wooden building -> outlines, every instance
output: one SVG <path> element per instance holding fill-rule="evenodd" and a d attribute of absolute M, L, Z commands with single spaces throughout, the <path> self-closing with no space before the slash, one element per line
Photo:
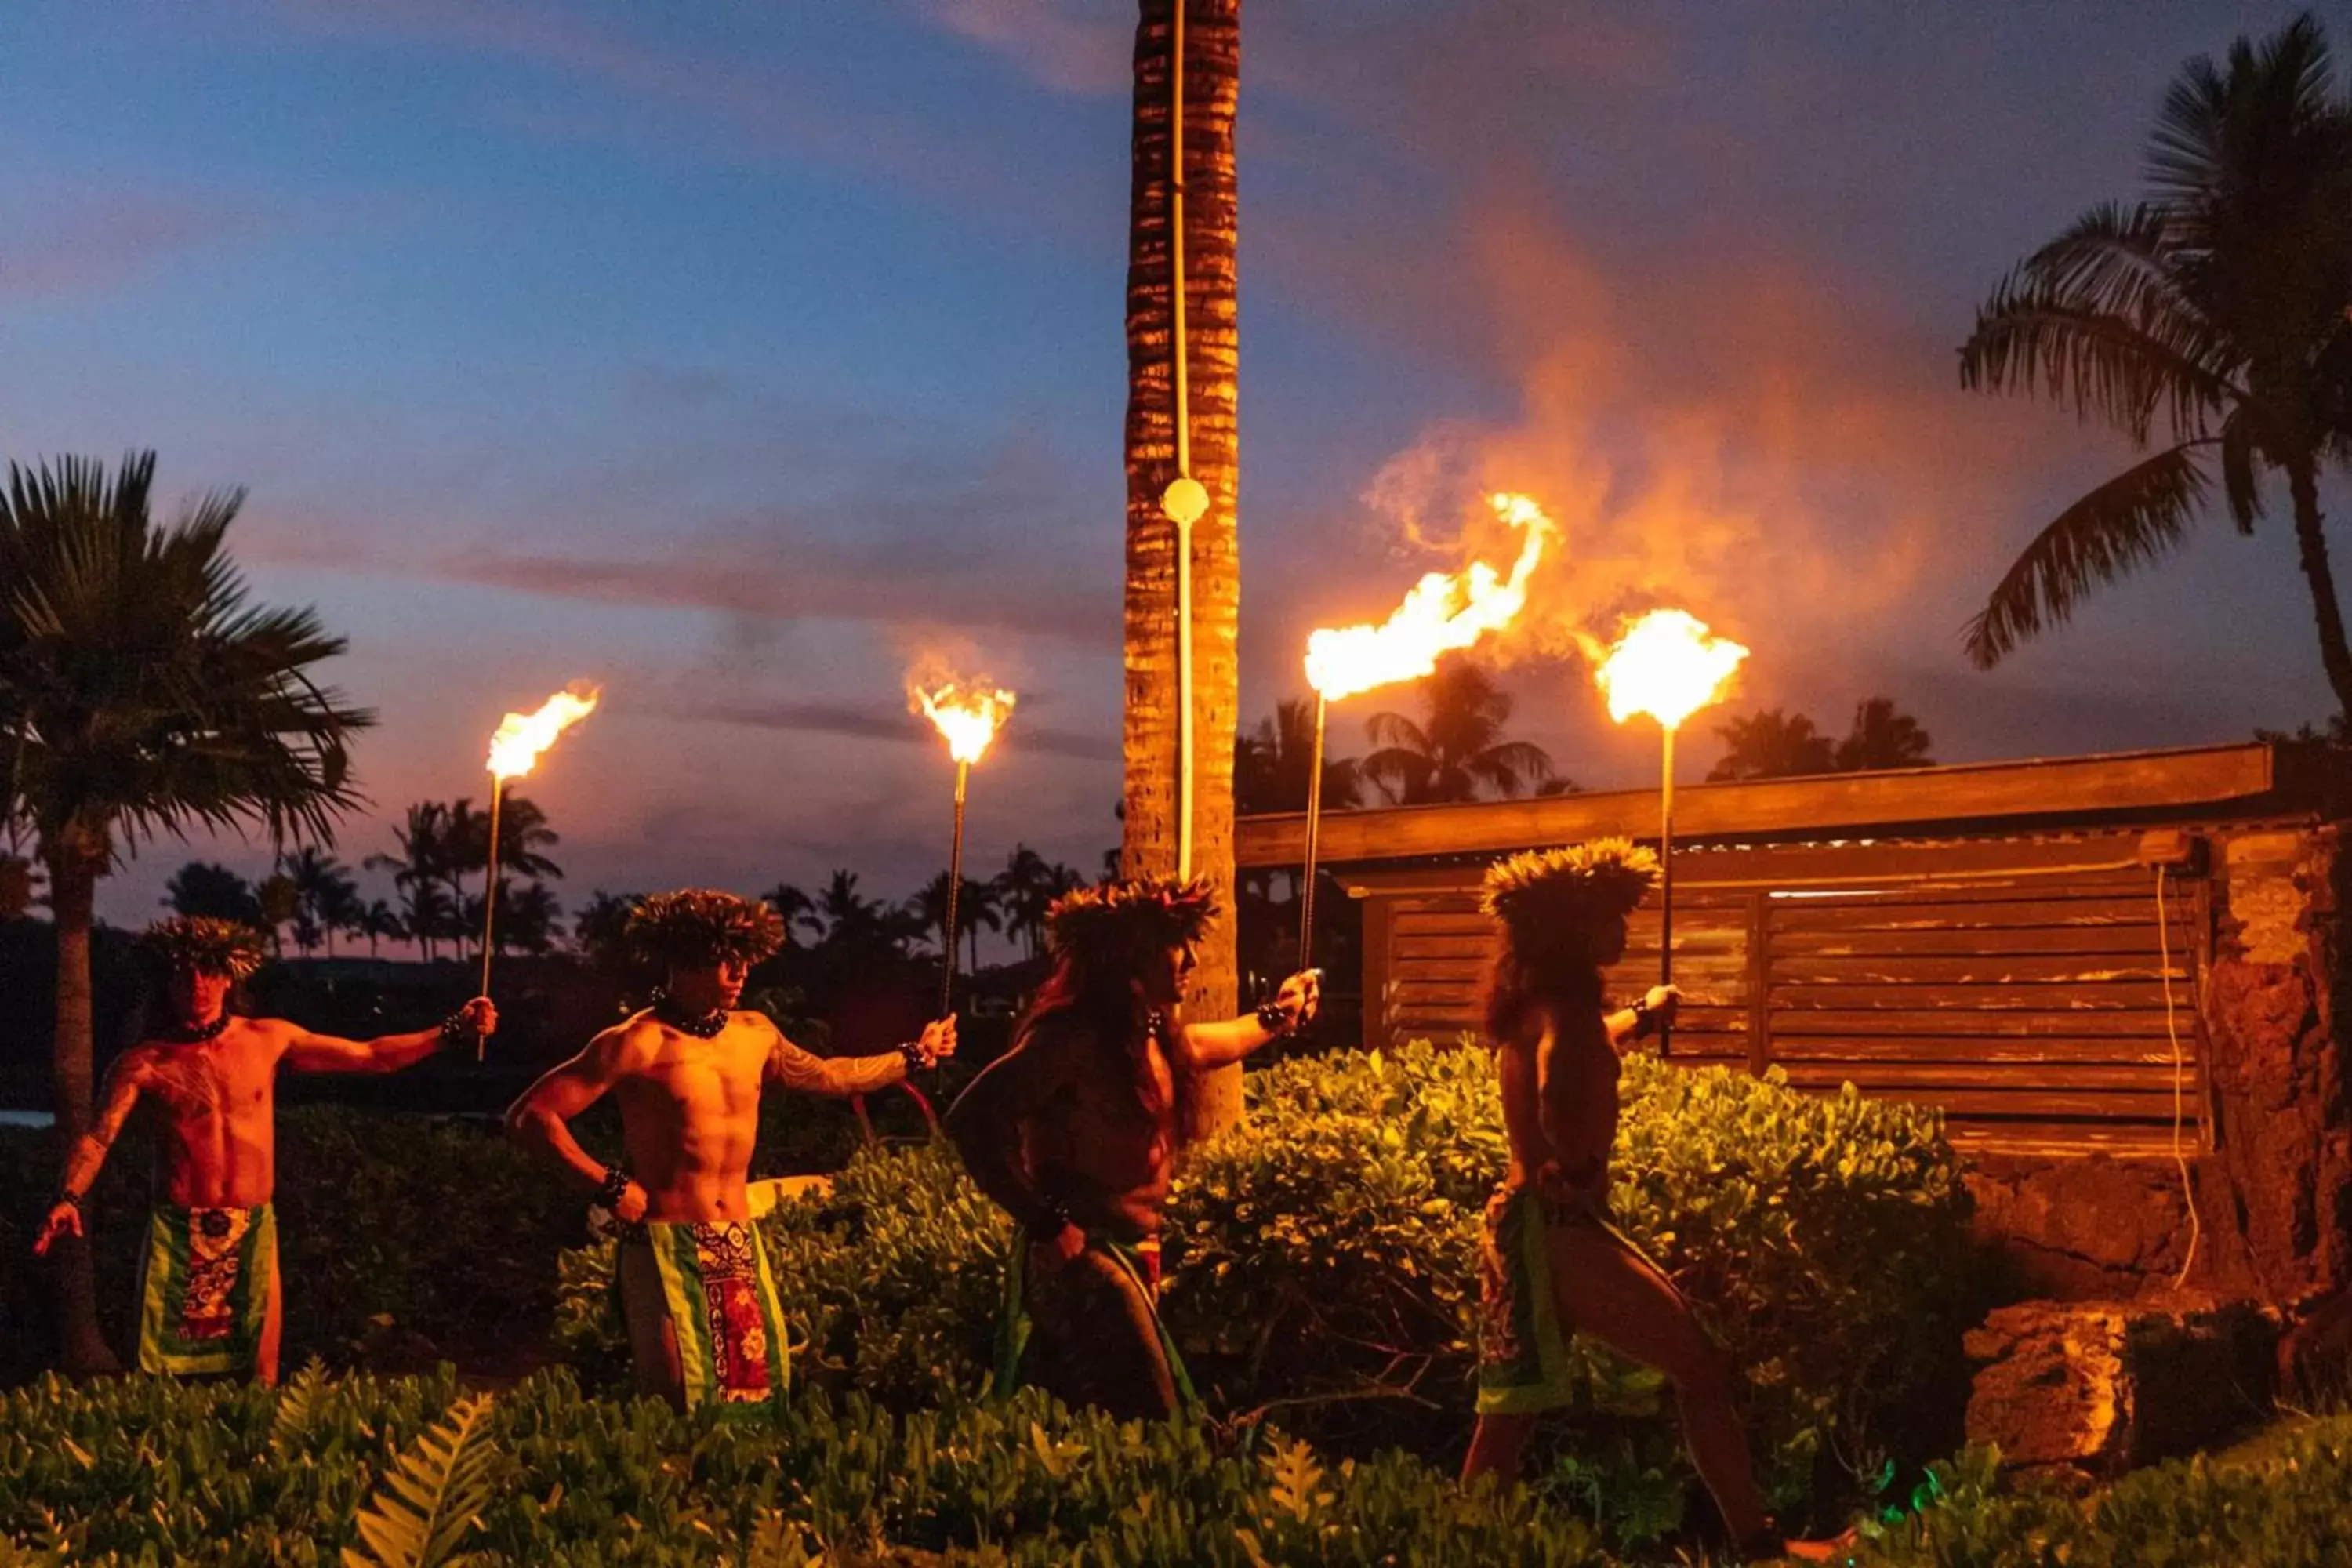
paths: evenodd
<path fill-rule="evenodd" d="M 1995 1173 L 2104 1154 L 2155 1188 L 2176 1148 L 2221 1174 L 2252 1159 L 2294 1188 L 2277 1192 L 2299 1284 L 2267 1278 L 2261 1294 L 2276 1300 L 2343 1283 L 2337 1224 L 2347 1111 L 2332 1042 L 2336 819 L 2345 815 L 2337 766 L 2312 749 L 2259 744 L 1694 786 L 1677 791 L 1673 974 L 1687 1002 L 1670 1049 L 1675 1061 L 1785 1072 L 1796 1087 L 1827 1090 L 1850 1081 L 1867 1093 L 1943 1107 L 1954 1140 Z M 1500 854 L 1612 833 L 1655 840 L 1654 790 L 1325 815 L 1319 856 L 1363 912 L 1363 1035 L 1367 1045 L 1472 1031 L 1493 932 L 1475 907 L 1484 866 Z M 2103 1289 L 2163 1266 L 2168 1224 L 2184 1216 L 2177 1194 L 2168 1211 L 2139 1216 L 2120 1262 L 2084 1242 L 2086 1266 Z M 1304 817 L 1275 815 L 1242 823 L 1237 857 L 1243 868 L 1296 867 L 1303 854 Z M 1615 989 L 1630 995 L 1658 974 L 1656 900 L 1637 918 Z M 2294 981 L 2300 1003 L 2253 983 Z M 2261 1017 L 2231 1016 L 2240 994 Z"/>

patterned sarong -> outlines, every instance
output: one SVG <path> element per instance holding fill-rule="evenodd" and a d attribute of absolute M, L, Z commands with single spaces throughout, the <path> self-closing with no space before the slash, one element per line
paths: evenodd
<path fill-rule="evenodd" d="M 997 1327 L 994 1367 L 987 1393 L 993 1399 L 1008 1398 L 1022 1384 L 1022 1365 L 1034 1330 L 1028 1263 L 1031 1239 L 1025 1228 L 1015 1226 L 1009 1251 L 1004 1291 Z M 1107 1258 L 1135 1286 L 1146 1306 L 1159 1356 L 1169 1370 L 1181 1414 L 1197 1415 L 1200 1402 L 1175 1344 L 1157 1310 L 1160 1273 L 1158 1243 L 1128 1244 L 1096 1233 L 1087 1233 L 1087 1248 Z M 1105 1334 L 1127 1332 L 1126 1322 L 1103 1323 Z"/>
<path fill-rule="evenodd" d="M 249 1377 L 255 1372 L 275 1265 L 277 1242 L 273 1207 L 267 1204 L 252 1208 L 157 1208 L 152 1211 L 142 1271 L 139 1364 L 146 1373 L 184 1375 L 226 1373 Z"/>
<path fill-rule="evenodd" d="M 711 1402 L 730 1405 L 762 1404 L 779 1399 L 789 1386 L 789 1356 L 776 1290 L 756 1225 L 745 1220 L 716 1222 L 647 1222 L 630 1230 L 623 1244 L 639 1239 L 652 1250 L 663 1294 L 664 1308 L 675 1331 L 687 1408 Z"/>
<path fill-rule="evenodd" d="M 1553 1287 L 1547 1232 L 1557 1226 L 1590 1226 L 1605 1233 L 1634 1257 L 1647 1260 L 1642 1249 L 1612 1223 L 1601 1208 L 1555 1204 L 1530 1184 L 1499 1189 L 1486 1206 L 1481 1252 L 1482 1323 L 1476 1408 L 1480 1415 L 1532 1414 L 1572 1405 L 1578 1394 Z"/>

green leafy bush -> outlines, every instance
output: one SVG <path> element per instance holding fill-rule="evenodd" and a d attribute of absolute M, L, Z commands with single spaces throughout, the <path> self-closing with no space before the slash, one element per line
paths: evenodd
<path fill-rule="evenodd" d="M 2057 1491 L 2030 1487 L 2004 1493 L 1994 1482 L 1994 1455 L 1977 1449 L 1933 1470 L 1935 1500 L 1914 1514 L 1878 1531 L 1858 1560 L 1863 1568 L 2205 1568 L 2223 1563 L 2264 1568 L 2330 1568 L 2352 1560 L 2352 1416 L 2337 1415 L 2305 1423 L 2267 1447 L 2260 1458 L 2231 1464 L 2199 1457 L 2135 1472 L 2086 1503 Z"/>
<path fill-rule="evenodd" d="M 445 1374 L 411 1380 L 299 1381 L 282 1393 L 140 1380 L 70 1387 L 47 1380 L 0 1400 L 0 1551 L 76 1563 L 159 1561 L 209 1565 L 331 1562 L 360 1542 L 361 1521 L 399 1511 L 440 1524 L 434 1548 L 503 1563 L 844 1563 L 918 1551 L 968 1564 L 1270 1568 L 1270 1564 L 1485 1563 L 1569 1568 L 1604 1563 L 1583 1525 L 1523 1491 L 1464 1493 L 1447 1478 L 1402 1456 L 1329 1464 L 1305 1445 L 1259 1428 L 1227 1443 L 1192 1426 L 1118 1425 L 1094 1412 L 1067 1413 L 1034 1393 L 1000 1408 L 951 1398 L 939 1409 L 896 1416 L 864 1399 L 806 1394 L 771 1418 L 678 1417 L 658 1403 L 588 1400 L 564 1373 L 535 1375 L 481 1411 Z M 371 1531 L 363 1545 L 376 1559 L 429 1534 L 414 1523 L 404 1531 Z"/>
<path fill-rule="evenodd" d="M 1192 1153 L 1171 1197 L 1167 1317 L 1198 1379 L 1224 1414 L 1258 1413 L 1354 1454 L 1396 1445 L 1450 1459 L 1466 1436 L 1473 1401 L 1478 1216 L 1507 1159 L 1490 1060 L 1419 1044 L 1391 1053 L 1295 1058 L 1252 1075 L 1250 1120 Z M 1773 1079 L 1675 1068 L 1638 1057 L 1628 1061 L 1614 1201 L 1625 1227 L 1674 1272 L 1737 1364 L 1777 1506 L 1837 1506 L 1886 1456 L 1948 1452 L 1952 1431 L 1915 1418 L 1965 1384 L 1958 1340 L 1977 1314 L 1966 1192 L 1934 1113 L 1854 1097 L 1804 1098 Z M 787 1317 L 814 1347 L 799 1364 L 807 1375 L 908 1407 L 978 1384 L 985 1369 L 1008 1226 L 938 1151 L 859 1156 L 829 1198 L 786 1205 L 764 1223 Z M 1558 1422 L 1558 1480 L 1629 1540 L 1673 1530 L 1694 1494 L 1658 1378 L 1579 1341 L 1587 1396 Z M 570 1264 L 561 1312 L 568 1344 L 611 1355 L 622 1342 L 608 1300 L 609 1261 L 583 1257 Z"/>

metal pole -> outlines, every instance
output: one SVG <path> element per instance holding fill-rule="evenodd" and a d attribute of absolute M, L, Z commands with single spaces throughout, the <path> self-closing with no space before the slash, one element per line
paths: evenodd
<path fill-rule="evenodd" d="M 957 927 L 961 874 L 969 763 L 958 762 L 954 799 L 954 822 L 947 900 L 941 1017 L 952 1014 L 952 987 L 956 969 Z"/>
<path fill-rule="evenodd" d="M 1661 848 L 1661 929 L 1660 984 L 1671 985 L 1673 963 L 1673 880 L 1672 865 L 1675 728 L 1667 725 L 1663 730 Z M 1658 1037 L 1661 1058 L 1671 1054 L 1671 1026 L 1662 1026 Z"/>
<path fill-rule="evenodd" d="M 1313 967 L 1312 941 L 1328 701 L 1318 691 L 1308 786 L 1305 853 L 1300 894 L 1301 916 L 1298 969 L 1303 970 Z"/>
<path fill-rule="evenodd" d="M 1176 463 L 1179 478 L 1190 478 L 1188 339 L 1185 257 L 1183 132 L 1185 0 L 1175 0 L 1172 11 L 1171 54 L 1171 149 L 1169 172 L 1173 416 Z M 1181 879 L 1192 876 L 1195 786 L 1192 565 L 1192 520 L 1184 517 L 1177 522 L 1176 592 L 1179 732 L 1177 876 Z"/>
<path fill-rule="evenodd" d="M 495 914 L 499 867 L 499 841 L 503 788 L 503 778 L 494 774 L 494 787 L 490 810 L 480 994 L 488 995 L 491 975 Z M 478 1062 L 483 1059 L 486 1041 L 478 1034 L 477 1040 Z"/>

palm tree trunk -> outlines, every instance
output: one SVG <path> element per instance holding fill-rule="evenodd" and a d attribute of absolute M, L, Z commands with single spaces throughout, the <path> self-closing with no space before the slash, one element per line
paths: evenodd
<path fill-rule="evenodd" d="M 2324 668 L 2339 706 L 2339 716 L 2352 724 L 2352 645 L 2348 645 L 2344 619 L 2332 573 L 2316 490 L 2315 465 L 2306 462 L 2289 465 L 2289 475 L 2301 564 L 2313 597 Z"/>
<path fill-rule="evenodd" d="M 87 849 L 78 832 L 69 831 L 59 845 L 47 853 L 57 951 L 56 1002 L 53 1048 L 55 1134 L 60 1160 L 91 1129 L 94 1118 L 93 1000 L 90 963 L 95 888 L 100 862 Z M 93 1257 L 87 1238 L 66 1237 L 52 1250 L 54 1299 L 62 1369 L 76 1377 L 119 1372 L 120 1365 L 99 1329 Z M 88 1211 L 94 1226 L 95 1205 Z"/>
<path fill-rule="evenodd" d="M 1187 0 L 1185 16 L 1184 184 L 1190 471 L 1209 494 L 1209 510 L 1193 527 L 1193 870 L 1210 881 L 1226 915 L 1205 942 L 1186 1008 L 1192 1017 L 1223 1017 L 1237 1010 L 1238 983 L 1234 928 L 1232 765 L 1238 714 L 1237 355 L 1236 190 L 1234 132 L 1239 81 L 1239 0 Z M 1177 477 L 1169 175 L 1171 43 L 1175 0 L 1140 0 L 1135 51 L 1127 321 L 1129 391 L 1126 425 L 1127 529 L 1124 874 L 1171 873 L 1178 868 L 1179 679 L 1175 616 L 1177 530 L 1160 504 L 1167 485 Z M 1239 1119 L 1239 1068 L 1216 1074 L 1187 1094 L 1192 1133 L 1211 1131 Z"/>

